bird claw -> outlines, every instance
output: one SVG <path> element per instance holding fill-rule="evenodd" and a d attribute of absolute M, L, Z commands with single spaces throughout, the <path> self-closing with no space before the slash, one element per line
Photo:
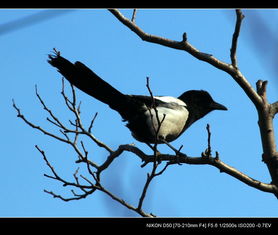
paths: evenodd
<path fill-rule="evenodd" d="M 182 165 L 180 162 L 180 155 L 178 154 L 176 154 L 176 162 L 178 165 Z"/>

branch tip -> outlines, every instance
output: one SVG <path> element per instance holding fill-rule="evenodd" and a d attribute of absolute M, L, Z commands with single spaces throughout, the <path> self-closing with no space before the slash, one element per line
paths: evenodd
<path fill-rule="evenodd" d="M 185 31 L 182 36 L 182 42 L 187 42 L 187 33 Z"/>
<path fill-rule="evenodd" d="M 267 97 L 266 90 L 268 82 L 267 80 L 263 81 L 264 80 L 258 80 L 256 83 L 257 92 L 260 97 L 261 97 L 262 100 L 266 105 L 267 101 Z"/>
<path fill-rule="evenodd" d="M 133 12 L 131 20 L 131 22 L 135 23 L 137 11 L 137 9 L 134 9 Z"/>
<path fill-rule="evenodd" d="M 232 45 L 230 51 L 230 56 L 232 65 L 236 70 L 238 69 L 237 64 L 236 52 L 237 48 L 238 39 L 242 22 L 244 16 L 241 11 L 240 9 L 236 9 L 236 22 L 234 31 L 232 39 Z"/>

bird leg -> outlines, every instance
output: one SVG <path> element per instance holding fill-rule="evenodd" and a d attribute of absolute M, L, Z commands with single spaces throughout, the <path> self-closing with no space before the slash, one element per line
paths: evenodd
<path fill-rule="evenodd" d="M 181 154 L 180 152 L 183 147 L 183 146 L 182 144 L 178 150 L 175 148 L 165 140 L 164 139 L 160 139 L 160 140 L 175 152 L 176 156 L 176 163 L 177 161 L 178 165 L 182 165 L 180 162 L 180 158 L 179 158 Z M 187 156 L 186 154 L 182 154 L 182 155 Z"/>
<path fill-rule="evenodd" d="M 149 146 L 152 150 L 152 151 L 156 152 L 156 155 L 160 155 L 161 154 L 157 149 L 157 148 L 153 146 L 149 143 L 146 143 L 148 147 Z"/>
<path fill-rule="evenodd" d="M 160 160 L 159 155 L 161 155 L 161 154 L 157 149 L 157 144 L 153 144 L 155 145 L 153 147 L 150 143 L 146 143 L 148 147 L 149 146 L 151 148 L 154 153 L 155 159 L 156 162 L 156 159 L 159 165 L 161 162 L 161 158 Z"/>

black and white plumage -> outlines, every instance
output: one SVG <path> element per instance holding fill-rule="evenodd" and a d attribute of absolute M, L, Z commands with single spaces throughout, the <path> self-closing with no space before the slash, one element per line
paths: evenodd
<path fill-rule="evenodd" d="M 192 90 L 185 92 L 177 98 L 166 96 L 155 96 L 127 95 L 123 94 L 114 88 L 109 84 L 103 80 L 90 69 L 80 62 L 72 63 L 58 54 L 54 55 L 49 55 L 49 62 L 52 66 L 56 67 L 61 74 L 71 83 L 76 87 L 100 101 L 110 106 L 111 109 L 115 110 L 120 114 L 124 121 L 127 121 L 127 126 L 132 133 L 133 137 L 139 141 L 147 143 L 162 143 L 165 141 L 170 142 L 176 139 L 192 124 L 213 110 L 228 110 L 225 106 L 215 102 L 207 91 L 201 90 Z M 155 110 L 157 110 L 157 115 Z M 159 132 L 157 132 L 159 127 Z"/>

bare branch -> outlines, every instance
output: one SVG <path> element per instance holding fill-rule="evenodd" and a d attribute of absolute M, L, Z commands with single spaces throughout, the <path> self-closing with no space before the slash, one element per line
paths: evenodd
<path fill-rule="evenodd" d="M 180 152 L 179 155 L 179 162 L 184 164 L 197 165 L 210 165 L 215 167 L 219 169 L 220 171 L 225 173 L 231 176 L 236 178 L 242 182 L 250 186 L 265 192 L 274 193 L 278 193 L 278 187 L 272 184 L 268 184 L 254 179 L 243 173 L 235 168 L 230 166 L 219 159 L 219 154 L 217 153 L 215 158 L 210 156 L 211 157 L 191 157 L 187 155 Z M 132 146 L 125 145 L 121 145 L 121 151 L 130 151 L 136 155 L 146 163 L 154 161 L 154 155 L 148 155 L 142 154 L 140 150 L 135 147 L 129 148 Z M 166 154 L 160 154 L 158 159 L 162 162 L 165 161 L 170 163 L 168 164 L 178 164 L 177 160 L 176 155 Z M 136 154 L 139 153 L 139 156 Z M 177 151 L 179 150 L 174 150 Z"/>
<path fill-rule="evenodd" d="M 148 172 L 147 177 L 145 184 L 143 188 L 143 190 L 140 197 L 137 208 L 138 208 L 139 211 L 143 210 L 142 209 L 143 202 L 145 198 L 147 191 L 148 188 L 152 180 L 155 176 L 155 174 L 151 174 L 151 176 Z"/>
<path fill-rule="evenodd" d="M 266 89 L 268 81 L 266 81 L 258 80 L 256 84 L 257 92 L 259 96 L 260 96 L 264 104 L 265 104 L 269 103 L 267 102 L 267 98 Z"/>
<path fill-rule="evenodd" d="M 220 171 L 238 179 L 239 180 L 244 183 L 259 190 L 272 193 L 278 192 L 278 188 L 274 185 L 261 182 L 252 178 L 236 169 L 236 168 L 232 167 L 225 163 L 219 160 L 219 155 L 218 151 L 215 158 L 211 157 L 212 156 L 206 157 L 190 157 L 176 149 L 174 149 L 174 153 L 179 152 L 177 160 L 177 155 L 165 154 L 160 154 L 158 159 L 162 162 L 166 161 L 169 165 L 174 164 L 180 163 L 194 165 L 210 165 L 215 167 L 219 169 Z M 102 171 L 108 167 L 116 157 L 118 157 L 122 152 L 126 151 L 131 152 L 140 158 L 144 163 L 142 167 L 151 162 L 155 162 L 155 157 L 152 155 L 148 155 L 144 153 L 139 149 L 132 145 L 120 145 L 117 151 L 115 151 L 115 155 L 111 155 L 107 159 L 105 163 L 99 167 L 99 170 Z"/>
<path fill-rule="evenodd" d="M 58 198 L 66 202 L 71 201 L 83 199 L 85 198 L 94 192 L 95 192 L 95 189 L 93 189 L 91 190 L 86 192 L 86 193 L 79 195 L 75 194 L 77 193 L 73 193 L 74 195 L 74 197 L 66 198 L 53 192 L 53 191 L 44 190 L 44 192 L 49 194 L 53 196 L 54 198 Z"/>
<path fill-rule="evenodd" d="M 98 187 L 100 191 L 101 191 L 108 195 L 109 196 L 114 200 L 118 202 L 127 208 L 136 212 L 142 216 L 145 217 L 154 217 L 154 215 L 152 214 L 148 214 L 141 210 L 127 203 L 123 200 L 117 197 L 109 191 L 102 187 L 103 186 L 99 183 Z"/>
<path fill-rule="evenodd" d="M 263 183 L 263 182 L 254 179 L 236 169 L 236 168 L 232 167 L 225 163 L 220 160 L 219 159 L 219 154 L 220 153 L 216 152 L 216 157 L 207 156 L 207 155 L 199 157 L 191 157 L 185 154 L 180 152 L 177 159 L 177 155 L 163 154 L 159 154 L 159 159 L 161 162 L 165 161 L 170 165 L 180 163 L 180 164 L 201 165 L 210 165 L 215 167 L 219 169 L 220 171 L 225 173 L 229 175 L 250 186 L 265 192 L 274 193 L 278 193 L 278 187 L 272 184 Z M 149 162 L 153 162 L 155 160 L 154 156 L 150 156 L 146 155 L 146 156 L 142 158 L 140 157 L 143 161 L 145 161 L 144 165 L 145 165 Z M 178 150 L 174 149 L 174 152 L 178 152 Z M 136 151 L 133 151 L 134 154 L 136 154 Z"/>
<path fill-rule="evenodd" d="M 134 24 L 135 22 L 136 17 L 137 9 L 134 9 L 133 12 L 131 20 Z"/>
<path fill-rule="evenodd" d="M 207 157 L 211 156 L 211 150 L 212 152 L 211 147 L 211 135 L 210 126 L 211 125 L 207 124 L 206 128 L 208 135 L 208 139 L 207 143 L 208 141 L 208 146 L 205 152 L 205 156 L 207 156 Z"/>
<path fill-rule="evenodd" d="M 14 99 L 13 102 L 13 106 L 17 112 L 17 116 L 23 120 L 26 124 L 33 128 L 38 130 L 44 134 L 56 139 L 62 142 L 69 143 L 69 141 L 51 133 L 45 130 L 39 126 L 35 125 L 26 119 L 24 115 L 22 114 L 20 110 L 16 105 Z"/>
<path fill-rule="evenodd" d="M 100 182 L 100 175 L 103 170 L 107 169 L 114 159 L 118 157 L 124 150 L 127 151 L 136 153 L 142 159 L 146 158 L 146 155 L 140 150 L 131 145 L 119 146 L 118 150 L 114 151 L 93 136 L 91 132 L 92 127 L 97 115 L 97 112 L 91 121 L 88 131 L 83 125 L 80 116 L 80 105 L 76 107 L 77 101 L 75 91 L 73 86 L 71 86 L 72 92 L 72 100 L 69 99 L 66 94 L 64 88 L 64 82 L 62 82 L 62 90 L 61 94 L 67 107 L 75 116 L 75 124 L 71 120 L 70 122 L 75 129 L 70 129 L 63 124 L 46 105 L 38 92 L 37 87 L 36 88 L 36 95 L 42 105 L 44 110 L 46 110 L 53 120 L 46 118 L 50 123 L 59 128 L 59 132 L 65 137 L 64 139 L 47 131 L 27 120 L 21 113 L 20 109 L 18 108 L 13 99 L 13 106 L 17 112 L 17 116 L 22 119 L 25 123 L 47 135 L 58 140 L 69 144 L 78 155 L 78 159 L 75 163 L 86 163 L 88 173 L 93 177 L 93 181 L 78 173 L 79 167 L 73 174 L 73 181 L 66 180 L 58 174 L 47 158 L 45 152 L 36 145 L 36 149 L 40 152 L 46 164 L 51 171 L 52 175 L 44 174 L 45 177 L 61 182 L 65 187 L 68 186 L 73 187 L 81 191 L 81 193 L 76 192 L 72 189 L 71 191 L 73 195 L 72 197 L 65 197 L 54 192 L 53 191 L 45 190 L 44 191 L 49 194 L 64 201 L 80 200 L 84 198 L 98 190 L 103 192 L 126 207 L 145 217 L 153 217 L 153 214 L 148 214 L 141 210 L 130 205 L 103 187 Z M 104 161 L 102 165 L 99 166 L 95 163 L 87 159 L 89 154 L 86 148 L 83 141 L 78 139 L 80 135 L 88 137 L 99 146 L 106 149 L 110 154 L 106 161 Z M 74 134 L 73 140 L 70 139 L 68 133 Z M 81 184 L 80 179 L 82 179 L 89 185 Z M 78 146 L 79 141 L 81 145 L 82 149 L 81 151 Z"/>
<path fill-rule="evenodd" d="M 156 173 L 155 172 L 155 176 L 158 176 L 165 172 L 165 171 L 168 167 L 169 166 L 171 165 L 170 162 L 167 162 L 163 168 L 162 169 L 162 170 Z"/>
<path fill-rule="evenodd" d="M 48 121 L 55 125 L 59 127 L 64 128 L 63 124 L 59 121 L 59 120 L 53 113 L 45 104 L 45 103 L 39 94 L 38 91 L 37 84 L 35 87 L 35 91 L 36 95 L 40 102 L 43 107 L 43 109 L 47 111 L 49 114 L 54 120 L 53 122 L 51 119 L 47 118 Z"/>
<path fill-rule="evenodd" d="M 92 140 L 100 147 L 104 148 L 105 149 L 110 153 L 111 153 L 114 151 L 110 148 L 105 144 L 96 138 L 91 132 L 92 127 L 95 120 L 97 116 L 97 113 L 96 113 L 91 121 L 88 131 L 85 129 L 82 123 L 80 116 L 80 102 L 77 108 L 76 105 L 76 95 L 74 87 L 71 85 L 73 102 L 71 102 L 65 93 L 64 86 L 64 79 L 62 79 L 62 91 L 61 93 L 65 101 L 66 105 L 71 112 L 73 112 L 76 118 L 76 122 L 77 123 L 73 124 L 76 128 L 78 126 L 79 130 L 80 128 L 81 130 L 80 134 L 84 134 L 86 135 Z M 68 129 L 64 127 L 62 127 L 66 130 L 64 131 L 76 133 L 77 129 L 74 131 Z"/>
<path fill-rule="evenodd" d="M 213 166 L 217 168 L 222 172 L 223 172 L 233 177 L 250 186 L 265 192 L 274 193 L 278 193 L 278 187 L 272 184 L 263 183 L 263 182 L 256 180 L 241 172 L 235 168 L 230 166 L 226 164 L 220 160 L 218 154 L 215 158 L 211 157 L 188 157 L 190 156 L 180 154 L 179 157 L 179 163 L 189 164 L 194 165 L 209 165 Z M 171 165 L 172 164 L 176 164 L 178 162 L 177 161 L 175 157 L 177 155 L 164 155 L 162 154 L 159 156 L 161 161 L 169 161 Z M 154 159 L 149 159 L 150 161 Z"/>
<path fill-rule="evenodd" d="M 271 112 L 272 120 L 278 112 L 278 101 L 277 101 L 271 104 Z"/>
<path fill-rule="evenodd" d="M 129 145 L 120 145 L 117 150 L 114 151 L 109 155 L 104 163 L 98 167 L 98 175 L 104 170 L 108 168 L 113 161 L 125 151 L 131 152 L 138 156 L 142 161 L 144 161 L 149 158 L 149 155 L 146 155 L 144 152 L 137 148 L 133 145 L 127 144 Z"/>
<path fill-rule="evenodd" d="M 252 101 L 257 107 L 262 103 L 261 99 L 245 77 L 241 73 L 238 69 L 235 69 L 232 65 L 219 60 L 210 54 L 202 52 L 197 49 L 190 44 L 187 37 L 186 33 L 183 34 L 181 41 L 176 41 L 150 34 L 146 33 L 139 27 L 127 18 L 121 14 L 119 10 L 115 9 L 109 9 L 110 12 L 122 23 L 135 33 L 143 40 L 148 42 L 157 44 L 175 49 L 182 50 L 187 52 L 199 60 L 204 61 L 221 70 L 226 72 L 232 76 L 233 78 L 245 92 L 246 94 Z"/>
<path fill-rule="evenodd" d="M 93 126 L 95 120 L 98 114 L 98 112 L 96 112 L 92 120 L 91 121 L 89 128 L 88 127 L 88 132 L 91 133 L 91 130 Z"/>
<path fill-rule="evenodd" d="M 51 178 L 62 182 L 64 186 L 73 186 L 82 190 L 84 192 L 81 194 L 77 194 L 72 190 L 74 197 L 66 198 L 51 191 L 45 190 L 44 191 L 49 194 L 53 196 L 54 198 L 58 198 L 64 201 L 80 200 L 81 199 L 85 198 L 89 195 L 93 193 L 97 190 L 102 191 L 113 199 L 119 202 L 126 207 L 136 212 L 145 217 L 153 217 L 153 216 L 135 208 L 130 205 L 123 200 L 119 198 L 103 187 L 100 183 L 94 176 L 95 181 L 96 179 L 96 184 L 93 184 L 92 182 L 82 175 L 79 176 L 91 185 L 87 186 L 88 185 L 81 185 L 78 179 L 78 169 L 75 171 L 74 176 L 76 183 L 69 182 L 63 179 L 58 175 L 54 169 L 54 168 L 49 162 L 44 152 L 37 146 L 35 147 L 39 150 L 43 157 L 47 165 L 51 170 L 54 176 L 52 176 L 44 175 L 50 178 Z M 91 175 L 94 175 L 90 170 Z M 89 164 L 87 164 L 89 170 Z M 86 189 L 90 189 L 91 190 L 86 190 Z"/>
<path fill-rule="evenodd" d="M 230 56 L 232 64 L 232 66 L 236 69 L 238 69 L 237 64 L 236 52 L 237 48 L 237 44 L 240 31 L 242 21 L 244 17 L 244 16 L 241 11 L 242 10 L 237 9 L 236 12 L 236 16 L 237 18 L 234 32 L 232 40 L 232 45 L 230 51 Z"/>
<path fill-rule="evenodd" d="M 148 172 L 147 177 L 147 178 L 140 197 L 139 200 L 137 208 L 140 212 L 142 210 L 142 206 L 147 192 L 149 186 L 151 182 L 155 177 L 160 175 L 167 169 L 168 165 L 168 163 L 158 174 L 156 171 L 158 166 L 161 162 L 162 161 L 157 161 L 158 159 L 158 153 L 157 149 L 158 141 L 164 141 L 164 139 L 160 139 L 159 132 L 164 120 L 165 120 L 166 114 L 163 114 L 163 118 L 160 121 L 158 111 L 156 107 L 155 99 L 149 84 L 149 77 L 147 77 L 146 82 L 147 80 L 146 86 L 148 90 L 152 100 L 152 107 L 148 109 L 150 114 L 152 125 L 153 123 L 153 128 L 155 132 L 155 142 L 153 148 L 154 155 L 153 153 L 154 158 L 152 170 L 150 174 Z M 157 122 L 157 126 L 156 128 L 153 119 L 154 118 L 151 110 L 152 108 L 155 112 L 155 117 Z"/>
<path fill-rule="evenodd" d="M 96 138 L 95 136 L 88 132 L 84 129 L 82 127 L 82 133 L 88 136 L 89 138 L 90 136 L 90 139 L 94 141 L 99 147 L 103 148 L 109 152 L 109 153 L 113 153 L 114 151 L 104 143 Z"/>
<path fill-rule="evenodd" d="M 47 158 L 44 151 L 42 150 L 36 145 L 36 149 L 40 152 L 43 157 L 43 158 L 46 163 L 46 164 L 49 168 L 53 174 L 54 176 L 45 175 L 46 177 L 54 179 L 59 181 L 63 183 L 63 186 L 74 186 L 80 188 L 88 188 L 88 189 L 92 188 L 92 186 L 82 185 L 81 185 L 78 183 L 73 183 L 65 180 L 59 176 L 56 172 L 54 168 L 50 163 Z"/>
<path fill-rule="evenodd" d="M 163 116 L 162 120 L 160 120 L 157 108 L 156 107 L 155 99 L 151 90 L 149 83 L 149 77 L 146 77 L 146 86 L 148 90 L 152 100 L 152 104 L 150 109 L 149 107 L 148 109 L 151 119 L 152 127 L 155 132 L 155 141 L 153 149 L 154 151 L 154 155 L 157 155 L 157 145 L 159 140 L 161 141 L 159 134 L 160 129 L 164 120 L 165 120 L 166 116 L 166 114 L 163 114 Z M 154 118 L 151 110 L 153 109 L 155 112 L 155 116 L 157 123 L 157 128 L 155 125 L 153 118 Z"/>

